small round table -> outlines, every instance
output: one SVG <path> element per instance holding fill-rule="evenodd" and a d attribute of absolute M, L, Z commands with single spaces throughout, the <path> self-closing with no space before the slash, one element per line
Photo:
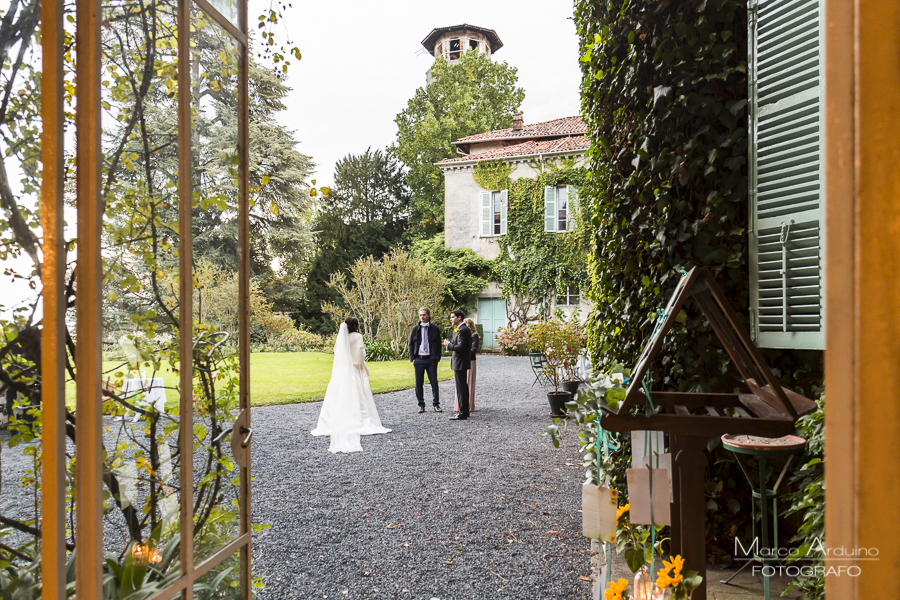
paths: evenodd
<path fill-rule="evenodd" d="M 802 453 L 807 441 L 799 436 L 790 435 L 779 438 L 766 438 L 757 436 L 725 434 L 721 439 L 725 448 L 733 452 L 736 460 L 752 489 L 752 527 L 753 539 L 752 546 L 758 550 L 732 577 L 722 582 L 727 584 L 755 559 L 763 564 L 763 584 L 765 600 L 770 600 L 770 576 L 765 568 L 773 556 L 777 556 L 778 534 L 778 510 L 777 499 L 779 487 L 795 455 Z M 766 459 L 784 456 L 788 457 L 772 490 L 767 488 Z M 753 479 L 740 459 L 740 454 L 748 455 L 756 458 L 759 466 L 758 487 L 754 487 Z M 773 547 L 769 549 L 768 526 L 768 502 L 772 499 Z M 756 535 L 756 499 L 760 504 L 761 540 Z M 760 556 L 759 549 L 766 553 Z"/>

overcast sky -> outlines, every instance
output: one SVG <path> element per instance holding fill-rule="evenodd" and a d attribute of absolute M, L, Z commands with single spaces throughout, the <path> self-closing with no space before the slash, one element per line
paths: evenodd
<path fill-rule="evenodd" d="M 311 1 L 289 0 L 294 4 L 275 31 L 278 36 L 287 36 L 299 47 L 303 58 L 291 66 L 287 83 L 293 90 L 285 102 L 289 108 L 276 116 L 281 124 L 296 132 L 300 151 L 311 156 L 317 165 L 316 186 L 333 184 L 334 163 L 349 153 L 358 154 L 369 148 L 385 148 L 396 139 L 395 118 L 418 88 L 425 85 L 425 75 L 433 60 L 420 43 L 435 28 L 465 23 L 495 30 L 504 45 L 493 58 L 518 68 L 519 85 L 527 91 L 523 106 L 525 124 L 576 115 L 580 113 L 578 45 L 572 14 L 572 0 L 455 0 L 444 2 L 428 2 L 409 0 L 341 0 Z M 36 293 L 0 275 L 0 313 Z M 270 0 L 250 0 L 250 22 L 270 6 Z M 7 261 L 3 266 L 26 270 L 27 260 Z"/>
<path fill-rule="evenodd" d="M 425 75 L 433 60 L 420 43 L 435 28 L 465 23 L 495 30 L 504 45 L 493 58 L 518 68 L 519 85 L 526 91 L 523 109 L 526 124 L 580 114 L 578 44 L 572 16 L 573 0 L 455 0 L 443 2 L 404 0 L 333 0 L 318 2 L 293 0 L 284 25 L 275 30 L 278 35 L 288 35 L 301 51 L 303 59 L 291 65 L 287 84 L 293 89 L 287 100 L 288 109 L 277 116 L 282 125 L 296 131 L 300 151 L 312 157 L 317 166 L 317 186 L 332 184 L 334 163 L 349 153 L 360 154 L 370 147 L 385 148 L 395 140 L 397 130 L 394 119 L 417 89 L 425 85 Z M 250 0 L 251 21 L 269 6 L 269 0 Z"/>

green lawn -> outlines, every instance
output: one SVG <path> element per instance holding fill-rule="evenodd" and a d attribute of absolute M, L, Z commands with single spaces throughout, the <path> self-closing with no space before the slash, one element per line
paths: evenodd
<path fill-rule="evenodd" d="M 316 401 L 323 399 L 331 374 L 333 355 L 323 353 L 304 352 L 300 353 L 252 353 L 250 359 L 251 401 L 256 406 Z M 370 383 L 374 394 L 412 388 L 414 384 L 414 370 L 408 359 L 399 361 L 367 363 L 371 372 Z M 438 371 L 441 382 L 453 377 L 448 360 L 441 360 Z M 166 386 L 176 387 L 176 375 L 165 368 L 155 375 L 164 378 Z M 66 389 L 67 405 L 74 409 L 75 399 L 75 383 L 69 382 Z M 166 389 L 167 406 L 177 407 L 178 399 L 175 389 Z M 117 367 L 121 362 L 103 362 L 104 371 Z M 111 372 L 107 377 L 113 378 Z"/>

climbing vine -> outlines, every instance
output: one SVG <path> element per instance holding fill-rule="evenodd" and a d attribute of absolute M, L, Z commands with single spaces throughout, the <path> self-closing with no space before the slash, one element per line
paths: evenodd
<path fill-rule="evenodd" d="M 548 233 L 544 231 L 544 186 L 568 185 L 580 190 L 584 185 L 587 177 L 586 169 L 578 167 L 571 161 L 560 166 L 544 163 L 545 171 L 532 178 L 520 178 L 510 182 L 508 198 L 507 234 L 499 238 L 500 254 L 495 263 L 494 272 L 507 300 L 511 324 L 522 323 L 538 318 L 542 307 L 545 311 L 553 292 L 564 292 L 567 286 L 587 290 L 589 284 L 587 254 L 591 236 L 587 226 L 590 222 L 590 209 L 581 209 L 573 212 L 576 223 L 574 231 L 562 233 Z"/>
<path fill-rule="evenodd" d="M 508 189 L 510 181 L 509 177 L 515 169 L 515 165 L 502 161 L 481 161 L 474 166 L 473 173 L 473 177 L 476 183 L 485 190 L 497 190 Z"/>
<path fill-rule="evenodd" d="M 588 155 L 590 173 L 581 195 L 585 210 L 591 212 L 590 273 L 593 308 L 589 318 L 589 348 L 594 364 L 604 369 L 616 363 L 634 365 L 656 317 L 676 287 L 682 271 L 698 265 L 709 267 L 734 310 L 745 316 L 749 305 L 747 138 L 747 4 L 736 0 L 689 0 L 685 2 L 575 0 L 575 21 L 580 40 L 583 113 L 591 143 Z M 746 389 L 697 306 L 688 302 L 684 317 L 672 330 L 651 372 L 653 389 L 716 391 Z M 750 528 L 745 515 L 750 504 L 734 465 L 712 453 L 707 490 L 710 555 L 724 555 L 735 534 Z M 784 384 L 811 397 L 821 392 L 822 353 L 768 350 L 763 353 Z"/>

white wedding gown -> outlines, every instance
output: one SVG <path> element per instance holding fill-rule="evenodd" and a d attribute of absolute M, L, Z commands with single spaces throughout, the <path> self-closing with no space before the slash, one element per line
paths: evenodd
<path fill-rule="evenodd" d="M 342 322 L 335 344 L 331 379 L 328 385 L 316 428 L 310 433 L 315 436 L 330 435 L 331 439 L 329 451 L 333 453 L 362 451 L 360 436 L 387 433 L 392 430 L 383 427 L 380 420 L 369 383 L 369 371 L 365 361 L 365 353 L 362 336 L 358 333 L 348 333 L 347 325 Z"/>

